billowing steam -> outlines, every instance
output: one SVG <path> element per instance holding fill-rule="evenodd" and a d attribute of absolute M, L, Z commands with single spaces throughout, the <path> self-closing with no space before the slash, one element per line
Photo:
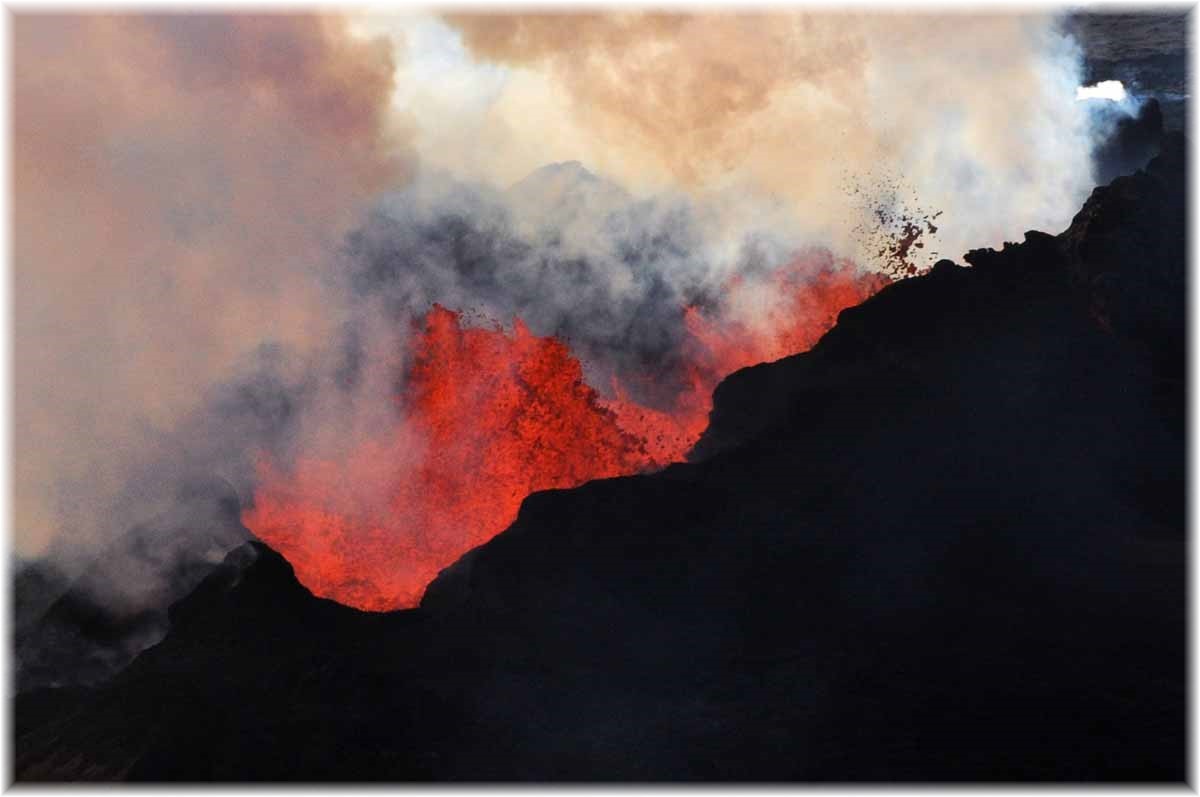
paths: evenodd
<path fill-rule="evenodd" d="M 106 575 L 90 579 L 94 592 L 118 584 L 130 603 L 164 601 L 177 561 L 206 558 L 244 532 L 219 508 L 237 502 L 249 527 L 286 551 L 311 586 L 371 608 L 412 604 L 429 575 L 503 527 L 527 492 L 660 465 L 682 457 L 705 421 L 709 391 L 728 370 L 809 347 L 845 306 L 858 302 L 893 276 L 1037 229 L 1062 229 L 1093 185 L 1092 144 L 1113 119 L 1078 101 L 1080 52 L 1049 15 L 927 16 L 820 12 L 406 17 L 224 16 L 17 16 L 14 27 L 16 547 L 25 554 L 47 553 L 73 574 L 106 548 Z"/>
<path fill-rule="evenodd" d="M 1017 238 L 1027 229 L 1062 229 L 1090 189 L 1088 110 L 1073 101 L 1080 82 L 1080 52 L 1049 15 L 912 15 L 823 12 L 706 14 L 449 15 L 446 20 L 466 48 L 460 62 L 443 52 L 438 57 L 468 74 L 476 57 L 504 65 L 503 80 L 492 75 L 487 105 L 460 101 L 470 123 L 449 140 L 415 140 L 423 158 L 453 169 L 511 182 L 549 160 L 579 159 L 637 193 L 671 188 L 716 198 L 730 224 L 776 212 L 775 225 L 863 263 L 876 253 L 854 233 L 866 212 L 846 183 L 868 184 L 874 194 L 896 185 L 904 202 L 941 212 L 939 249 L 952 257 L 970 248 Z M 443 113 L 451 100 L 414 97 L 407 107 L 418 121 Z"/>

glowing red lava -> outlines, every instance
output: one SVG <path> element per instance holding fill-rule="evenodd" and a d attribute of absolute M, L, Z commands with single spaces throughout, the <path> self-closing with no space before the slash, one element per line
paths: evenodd
<path fill-rule="evenodd" d="M 490 539 L 512 522 L 523 499 L 533 492 L 657 468 L 681 459 L 706 427 L 713 387 L 733 370 L 808 349 L 833 325 L 840 310 L 859 303 L 888 283 L 886 276 L 859 274 L 855 266 L 818 251 L 797 259 L 752 288 L 738 280 L 727 286 L 723 312 L 712 316 L 683 307 L 688 335 L 682 346 L 687 378 L 670 411 L 639 406 L 618 383 L 608 399 L 584 382 L 582 365 L 562 340 L 536 336 L 517 318 L 511 330 L 465 327 L 459 313 L 436 305 L 427 314 L 415 340 L 402 406 L 404 421 L 334 461 L 302 457 L 286 470 L 262 458 L 254 506 L 242 513 L 246 526 L 290 560 L 300 580 L 315 594 L 370 611 L 414 607 L 435 575 L 470 549 Z M 770 298 L 752 324 L 734 320 L 739 303 L 752 303 L 766 289 Z M 365 473 L 378 488 L 365 492 L 359 483 Z"/>

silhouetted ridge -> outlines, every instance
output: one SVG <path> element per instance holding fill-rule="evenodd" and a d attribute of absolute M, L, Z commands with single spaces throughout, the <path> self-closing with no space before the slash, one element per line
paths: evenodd
<path fill-rule="evenodd" d="M 15 683 L 19 692 L 42 686 L 89 685 L 104 681 L 129 663 L 142 650 L 161 639 L 168 627 L 167 607 L 193 590 L 229 550 L 249 538 L 250 534 L 240 523 L 240 505 L 230 486 L 219 480 L 186 481 L 178 487 L 174 509 L 133 528 L 113 541 L 73 580 L 58 572 L 37 580 L 46 564 L 43 560 L 27 567 L 26 579 L 15 586 L 19 602 L 15 640 Z"/>

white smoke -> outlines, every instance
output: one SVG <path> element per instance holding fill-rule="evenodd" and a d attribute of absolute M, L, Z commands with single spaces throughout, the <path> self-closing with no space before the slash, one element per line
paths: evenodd
<path fill-rule="evenodd" d="M 418 16 L 363 16 L 360 26 L 399 37 L 415 32 L 423 46 L 407 52 L 394 102 L 413 122 L 420 158 L 465 179 L 505 186 L 548 161 L 578 161 L 642 196 L 680 189 L 722 210 L 715 221 L 736 228 L 732 240 L 740 239 L 750 220 L 763 227 L 762 207 L 777 209 L 772 227 L 872 266 L 879 251 L 860 234 L 882 202 L 894 197 L 898 210 L 941 210 L 937 245 L 924 253 L 957 258 L 968 249 L 1019 239 L 1027 229 L 1062 230 L 1094 184 L 1090 152 L 1102 130 L 1086 103 L 1075 102 L 1082 75 L 1082 52 L 1053 14 L 857 14 L 830 12 L 539 15 L 517 16 L 453 15 L 444 21 Z M 434 64 L 444 77 L 420 90 L 404 86 L 404 76 L 428 77 Z M 856 188 L 876 195 L 865 204 Z"/>

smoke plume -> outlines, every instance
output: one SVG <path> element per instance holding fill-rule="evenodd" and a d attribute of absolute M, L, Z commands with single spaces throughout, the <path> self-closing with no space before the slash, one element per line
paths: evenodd
<path fill-rule="evenodd" d="M 129 467 L 196 408 L 203 393 L 228 378 L 235 363 L 267 341 L 307 351 L 324 340 L 336 316 L 336 298 L 319 279 L 320 268 L 362 206 L 401 175 L 403 149 L 386 105 L 394 84 L 390 44 L 351 39 L 342 20 L 303 16 L 15 16 L 13 29 L 15 378 L 16 448 L 15 544 L 25 554 L 43 550 L 56 535 L 69 536 L 68 547 L 88 546 L 121 521 L 105 511 L 129 488 Z"/>

